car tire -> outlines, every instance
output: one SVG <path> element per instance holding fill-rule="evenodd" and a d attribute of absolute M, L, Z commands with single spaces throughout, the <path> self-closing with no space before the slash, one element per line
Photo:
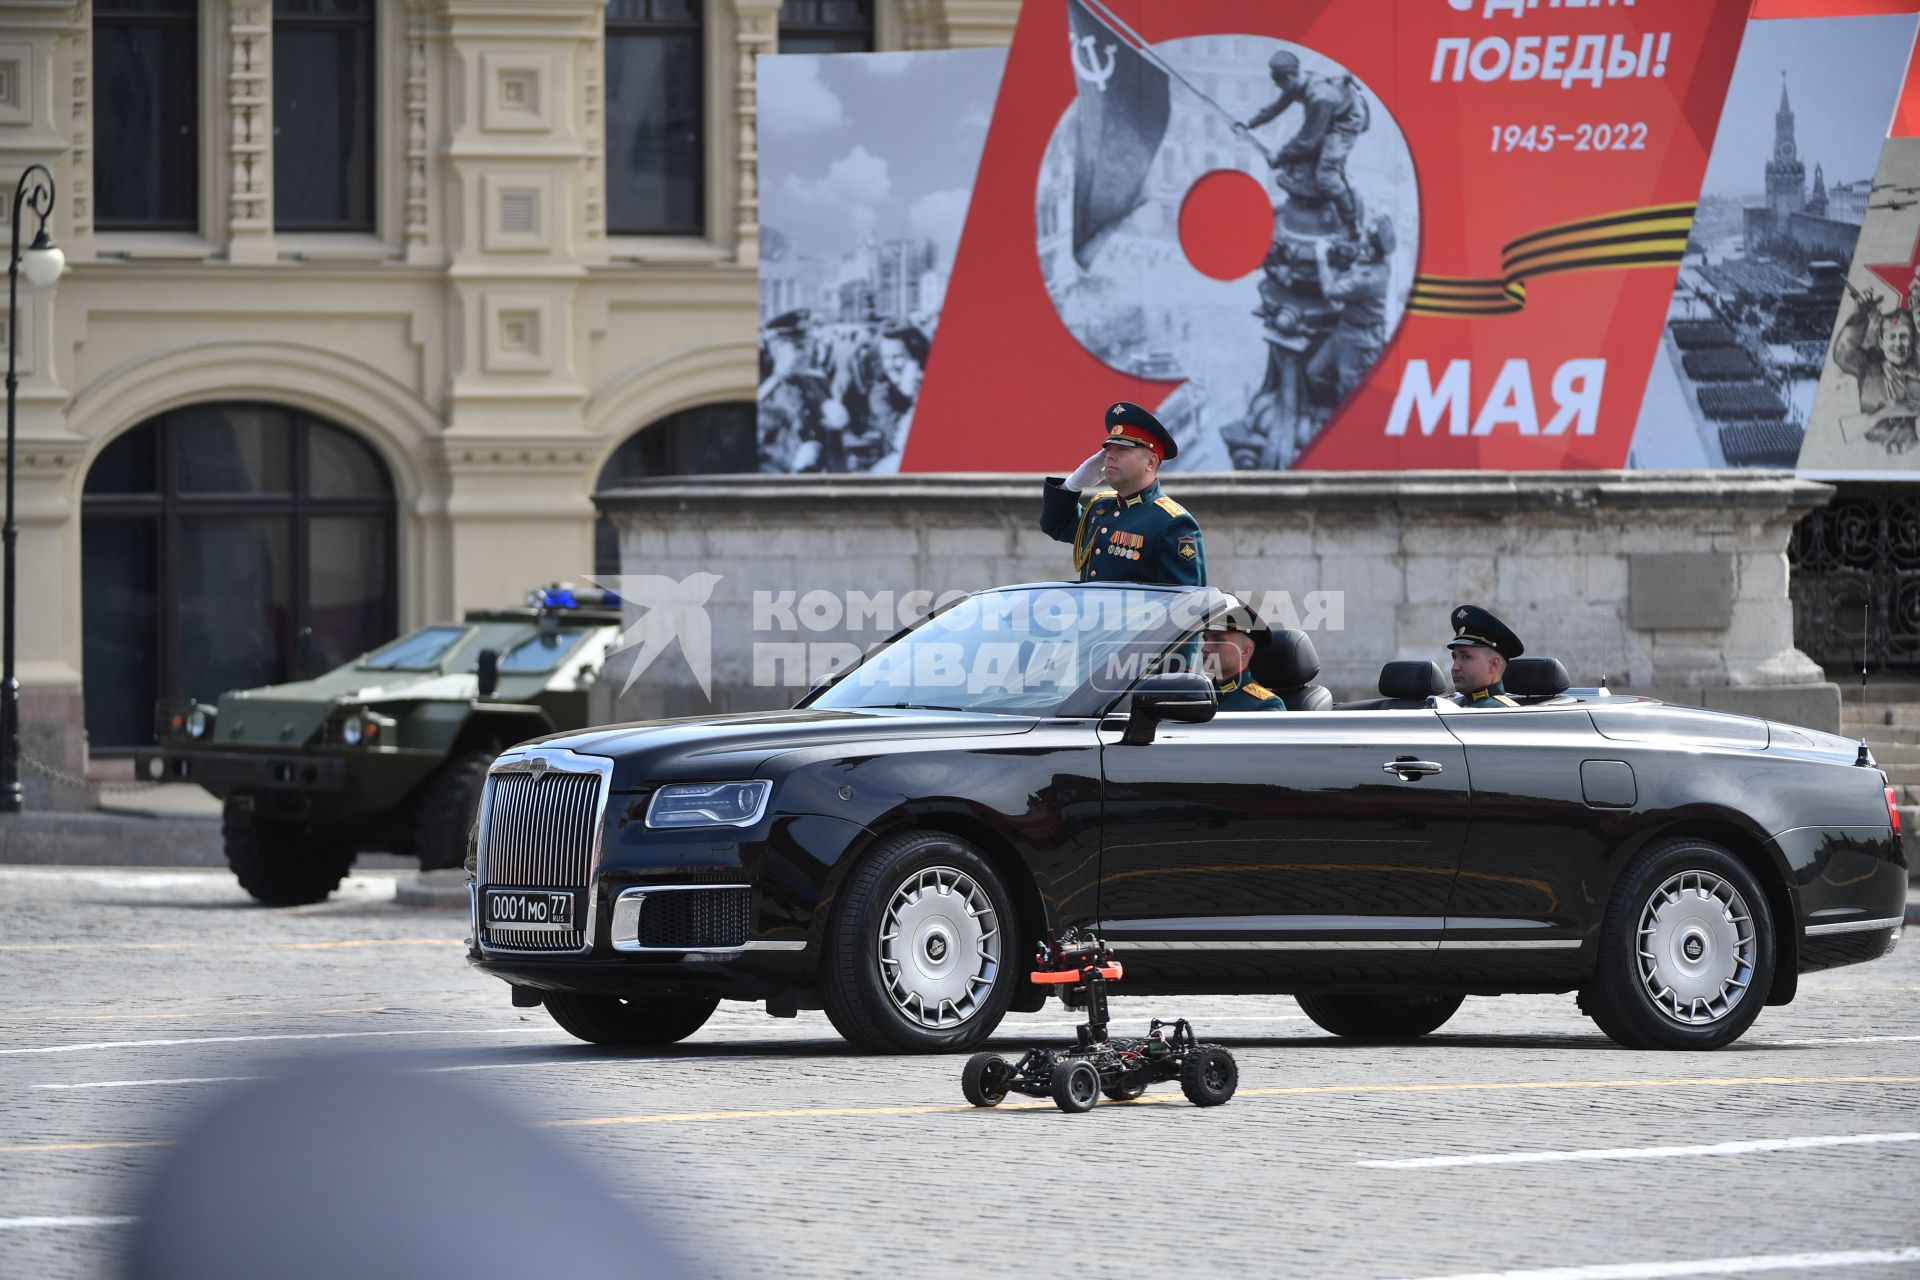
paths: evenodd
<path fill-rule="evenodd" d="M 1460 1007 L 1465 997 L 1455 995 L 1325 994 L 1300 994 L 1295 997 L 1303 1012 L 1322 1029 L 1341 1038 L 1372 1042 L 1402 1042 L 1420 1038 L 1443 1026 Z"/>
<path fill-rule="evenodd" d="M 1634 859 L 1618 881 L 1602 922 L 1595 975 L 1580 993 L 1580 1006 L 1609 1038 L 1631 1049 L 1702 1050 L 1722 1047 L 1740 1037 L 1762 1012 L 1776 965 L 1773 923 L 1765 893 L 1750 869 L 1721 845 L 1696 837 L 1675 837 L 1656 842 Z"/>
<path fill-rule="evenodd" d="M 1194 1106 L 1207 1107 L 1222 1105 L 1232 1098 L 1237 1088 L 1237 1063 L 1229 1051 L 1219 1046 L 1199 1046 L 1181 1062 L 1180 1079 L 1183 1094 Z"/>
<path fill-rule="evenodd" d="M 1083 1059 L 1078 1059 L 1056 1065 L 1052 1068 L 1050 1084 L 1052 1099 L 1061 1111 L 1073 1114 L 1089 1112 L 1100 1100 L 1101 1092 L 1099 1072 L 1093 1064 Z"/>
<path fill-rule="evenodd" d="M 469 832 L 474 828 L 488 770 L 499 753 L 491 748 L 465 750 L 452 755 L 424 782 L 414 816 L 414 850 L 423 871 L 461 867 L 465 863 Z"/>
<path fill-rule="evenodd" d="M 1008 1080 L 1011 1074 L 1010 1066 L 1003 1057 L 988 1050 L 970 1056 L 962 1072 L 962 1092 L 966 1100 L 975 1107 L 990 1108 L 998 1105 L 1006 1098 Z"/>
<path fill-rule="evenodd" d="M 719 1004 L 718 998 L 676 997 L 634 998 L 552 991 L 545 993 L 543 1003 L 555 1022 L 574 1037 L 590 1043 L 618 1047 L 651 1047 L 678 1043 L 695 1033 L 707 1022 Z"/>
<path fill-rule="evenodd" d="M 1102 1094 L 1111 1101 L 1120 1102 L 1130 1102 L 1144 1095 L 1148 1086 L 1145 1082 L 1128 1085 L 1118 1085 L 1102 1088 Z"/>
<path fill-rule="evenodd" d="M 823 1005 L 833 1025 L 855 1048 L 876 1053 L 949 1052 L 973 1048 L 992 1033 L 1006 1013 L 1019 974 L 1016 957 L 1024 955 L 1012 903 L 998 873 L 972 844 L 942 832 L 910 832 L 888 839 L 869 851 L 848 875 L 829 925 L 820 978 Z"/>
<path fill-rule="evenodd" d="M 345 831 L 268 818 L 257 813 L 250 797 L 229 795 L 223 806 L 222 834 L 225 857 L 242 888 L 264 905 L 280 907 L 305 905 L 326 900 L 354 864 L 355 849 L 350 835 Z"/>

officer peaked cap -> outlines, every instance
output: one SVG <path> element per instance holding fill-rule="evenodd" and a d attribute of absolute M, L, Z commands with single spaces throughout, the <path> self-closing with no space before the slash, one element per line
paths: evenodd
<path fill-rule="evenodd" d="M 1223 632 L 1237 632 L 1248 635 L 1253 641 L 1256 648 L 1266 647 L 1272 643 L 1272 631 L 1245 605 L 1235 605 L 1208 621 L 1204 630 Z"/>
<path fill-rule="evenodd" d="M 1137 404 L 1121 401 L 1110 405 L 1105 414 L 1105 443 L 1115 443 L 1146 448 L 1158 443 L 1163 459 L 1171 460 L 1178 455 L 1178 446 L 1173 437 L 1153 414 Z"/>
<path fill-rule="evenodd" d="M 1476 605 L 1458 605 L 1450 615 L 1455 636 L 1448 642 L 1447 648 L 1479 646 L 1493 649 L 1509 661 L 1524 654 L 1524 645 L 1514 632 L 1492 613 Z"/>
<path fill-rule="evenodd" d="M 811 318 L 809 309 L 801 308 L 784 313 L 768 321 L 765 327 L 769 333 L 784 335 L 796 335 L 804 330 Z"/>

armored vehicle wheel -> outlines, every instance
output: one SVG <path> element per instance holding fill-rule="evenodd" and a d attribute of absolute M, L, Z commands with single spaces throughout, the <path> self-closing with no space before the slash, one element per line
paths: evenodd
<path fill-rule="evenodd" d="M 1057 1107 L 1064 1112 L 1079 1113 L 1089 1111 L 1098 1103 L 1101 1092 L 1099 1072 L 1091 1063 L 1084 1060 L 1075 1060 L 1069 1064 L 1057 1065 L 1053 1068 L 1051 1082 L 1052 1097 Z"/>
<path fill-rule="evenodd" d="M 1624 1047 L 1639 1049 L 1713 1049 L 1737 1040 L 1759 1015 L 1771 986 L 1775 962 L 1773 927 L 1765 893 L 1751 871 L 1721 846 L 1697 837 L 1677 837 L 1655 842 L 1628 866 L 1618 883 L 1602 922 L 1596 975 L 1581 992 L 1581 1005 L 1602 1031 Z"/>
<path fill-rule="evenodd" d="M 686 998 L 664 997 L 645 999 L 548 991 L 543 998 L 548 1012 L 561 1027 L 575 1037 L 591 1043 L 622 1047 L 659 1046 L 679 1042 L 699 1030 L 717 1008 L 718 998 Z"/>
<path fill-rule="evenodd" d="M 962 1072 L 962 1091 L 967 1101 L 977 1107 L 996 1107 L 1006 1096 L 1006 1083 L 1011 1069 L 1004 1058 L 991 1052 L 981 1052 L 970 1057 Z"/>
<path fill-rule="evenodd" d="M 422 787 L 415 813 L 414 852 L 418 855 L 422 871 L 461 867 L 466 857 L 468 832 L 473 828 L 489 767 L 498 753 L 491 749 L 472 749 L 451 755 L 427 780 Z"/>
<path fill-rule="evenodd" d="M 1345 995 L 1301 994 L 1295 998 L 1308 1017 L 1324 1030 L 1340 1037 L 1364 1041 L 1383 1042 L 1414 1040 L 1439 1028 L 1457 1011 L 1465 998 L 1458 995 Z"/>
<path fill-rule="evenodd" d="M 250 797 L 228 796 L 223 809 L 222 835 L 226 860 L 242 887 L 257 900 L 268 906 L 295 906 L 326 900 L 352 866 L 355 850 L 347 832 L 263 817 L 256 813 Z"/>
<path fill-rule="evenodd" d="M 1022 951 L 1011 901 L 995 868 L 970 844 L 944 832 L 902 833 L 871 848 L 847 877 L 828 930 L 820 977 L 824 1008 L 836 1029 L 854 1046 L 870 1052 L 960 1051 L 975 1046 L 991 1033 L 1007 1011 L 1018 975 L 1010 962 Z"/>
<path fill-rule="evenodd" d="M 1218 1046 L 1203 1046 L 1191 1052 L 1181 1064 L 1180 1082 L 1184 1094 L 1195 1106 L 1206 1107 L 1222 1105 L 1231 1099 L 1238 1087 L 1237 1063 L 1229 1051 Z"/>

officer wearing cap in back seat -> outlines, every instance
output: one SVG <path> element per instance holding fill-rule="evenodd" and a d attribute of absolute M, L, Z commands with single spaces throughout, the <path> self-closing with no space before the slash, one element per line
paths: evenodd
<path fill-rule="evenodd" d="M 1102 447 L 1067 478 L 1047 478 L 1039 527 L 1055 540 L 1072 543 L 1078 581 L 1156 583 L 1197 587 L 1206 585 L 1206 560 L 1200 529 L 1193 515 L 1159 489 L 1159 464 L 1177 456 L 1179 447 L 1165 427 L 1145 408 L 1121 401 L 1107 409 Z"/>
<path fill-rule="evenodd" d="M 1506 693 L 1503 683 L 1507 662 L 1524 654 L 1524 646 L 1514 632 L 1489 611 L 1475 605 L 1459 605 L 1453 611 L 1451 617 L 1455 636 L 1448 643 L 1451 659 L 1451 676 L 1456 689 L 1455 701 L 1466 708 L 1519 707 L 1518 702 Z"/>
<path fill-rule="evenodd" d="M 1209 623 L 1203 634 L 1202 657 L 1204 668 L 1214 681 L 1220 712 L 1286 711 L 1286 705 L 1282 698 L 1253 679 L 1247 669 L 1255 650 L 1271 644 L 1271 633 L 1244 609 L 1236 608 Z"/>

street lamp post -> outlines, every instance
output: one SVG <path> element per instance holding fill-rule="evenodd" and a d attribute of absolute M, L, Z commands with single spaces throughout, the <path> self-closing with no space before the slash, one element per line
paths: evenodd
<path fill-rule="evenodd" d="M 22 172 L 13 194 L 11 210 L 11 247 L 8 272 L 8 361 L 6 379 L 6 440 L 4 525 L 0 527 L 0 542 L 4 546 L 1 614 L 5 637 L 0 642 L 3 684 L 0 688 L 0 812 L 21 812 L 19 683 L 15 671 L 16 632 L 16 543 L 15 504 L 18 313 L 18 280 L 23 271 L 31 287 L 41 290 L 52 285 L 64 269 L 64 256 L 48 235 L 47 223 L 55 198 L 54 178 L 46 167 L 35 163 Z M 20 242 L 23 209 L 36 216 L 36 234 L 23 256 Z"/>

